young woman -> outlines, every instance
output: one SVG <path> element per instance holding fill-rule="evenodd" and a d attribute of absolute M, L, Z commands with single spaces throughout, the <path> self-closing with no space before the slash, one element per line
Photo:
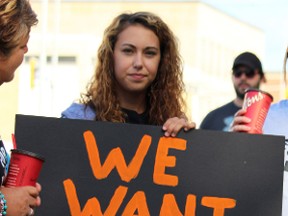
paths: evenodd
<path fill-rule="evenodd" d="M 22 63 L 24 55 L 28 50 L 27 45 L 29 38 L 29 34 L 31 26 L 35 25 L 38 21 L 36 16 L 27 0 L 1 0 L 0 3 L 0 85 L 6 82 L 10 82 L 14 78 L 14 73 L 18 66 Z M 4 215 L 9 216 L 25 216 L 34 214 L 33 208 L 40 205 L 40 199 L 39 194 L 41 190 L 41 186 L 37 182 L 36 187 L 29 186 L 13 188 L 7 188 L 2 185 L 5 178 L 8 165 L 8 157 L 9 157 L 0 138 L 0 174 L 1 178 L 0 181 L 1 185 L 0 192 L 0 216 Z"/>
<path fill-rule="evenodd" d="M 98 51 L 98 62 L 95 74 L 88 86 L 86 94 L 83 94 L 80 103 L 74 103 L 66 110 L 62 114 L 63 118 L 86 119 L 100 121 L 123 122 L 140 124 L 163 125 L 163 128 L 165 136 L 175 136 L 181 129 L 188 130 L 195 127 L 195 123 L 189 123 L 184 113 L 185 104 L 183 97 L 184 85 L 182 79 L 182 66 L 176 39 L 167 25 L 157 15 L 147 12 L 138 12 L 136 13 L 124 13 L 116 17 L 104 33 L 104 37 Z"/>

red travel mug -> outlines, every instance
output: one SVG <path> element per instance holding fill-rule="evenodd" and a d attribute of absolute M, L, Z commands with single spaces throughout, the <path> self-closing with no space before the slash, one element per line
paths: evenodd
<path fill-rule="evenodd" d="M 11 152 L 11 157 L 7 176 L 4 183 L 4 186 L 8 187 L 27 186 L 35 186 L 42 167 L 43 163 L 45 160 L 43 157 L 38 154 L 33 153 L 25 150 L 16 149 L 12 149 Z"/>
<path fill-rule="evenodd" d="M 250 133 L 262 134 L 262 130 L 268 111 L 273 100 L 273 96 L 268 93 L 258 89 L 257 89 L 250 88 L 245 91 L 245 95 L 243 104 L 243 108 L 247 110 L 246 111 L 245 116 L 250 117 L 251 121 L 252 122 L 245 124 L 251 127 L 251 130 L 247 132 Z"/>

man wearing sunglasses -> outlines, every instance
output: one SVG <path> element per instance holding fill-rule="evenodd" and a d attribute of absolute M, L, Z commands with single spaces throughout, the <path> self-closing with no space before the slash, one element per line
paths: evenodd
<path fill-rule="evenodd" d="M 285 55 L 284 63 L 283 78 L 285 88 L 286 98 L 278 102 L 271 105 L 265 121 L 264 123 L 263 132 L 265 134 L 278 135 L 285 136 L 285 141 L 284 162 L 284 166 L 283 189 L 282 213 L 282 216 L 288 216 L 288 98 L 286 76 L 286 65 L 288 57 L 288 46 Z M 230 131 L 237 132 L 242 132 L 249 131 L 250 127 L 243 125 L 251 120 L 243 115 L 247 112 L 243 109 L 240 109 L 235 115 L 235 117 L 231 125 Z"/>
<path fill-rule="evenodd" d="M 208 113 L 200 125 L 200 129 L 202 129 L 228 131 L 234 117 L 234 115 L 238 110 L 242 108 L 244 98 L 245 90 L 248 88 L 259 88 L 261 83 L 266 81 L 262 67 L 262 65 L 260 61 L 256 55 L 250 52 L 244 52 L 237 56 L 233 63 L 232 72 L 232 80 L 233 84 L 236 94 L 236 98 L 232 101 Z"/>

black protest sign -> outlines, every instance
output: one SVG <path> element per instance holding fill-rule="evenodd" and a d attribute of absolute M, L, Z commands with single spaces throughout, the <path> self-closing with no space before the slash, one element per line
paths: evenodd
<path fill-rule="evenodd" d="M 46 160 L 38 180 L 43 188 L 41 193 L 42 205 L 36 209 L 36 215 L 47 216 L 56 215 L 71 216 L 122 215 L 201 216 L 241 216 L 245 215 L 281 216 L 282 200 L 284 137 L 198 130 L 182 132 L 175 138 L 165 138 L 160 127 L 128 124 L 51 118 L 21 115 L 16 115 L 15 134 L 18 148 L 38 153 L 44 156 Z"/>

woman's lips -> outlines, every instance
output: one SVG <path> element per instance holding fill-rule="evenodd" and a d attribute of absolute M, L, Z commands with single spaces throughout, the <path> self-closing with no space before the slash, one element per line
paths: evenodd
<path fill-rule="evenodd" d="M 129 75 L 132 79 L 137 80 L 141 80 L 146 77 L 144 74 L 131 74 Z"/>

